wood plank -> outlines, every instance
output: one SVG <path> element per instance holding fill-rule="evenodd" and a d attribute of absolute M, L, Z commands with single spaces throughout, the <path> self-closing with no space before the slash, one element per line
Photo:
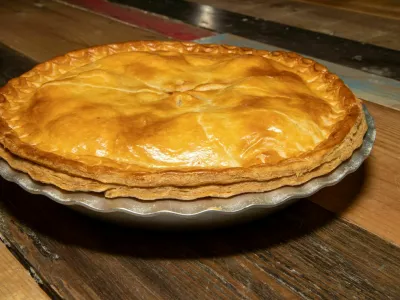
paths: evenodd
<path fill-rule="evenodd" d="M 196 39 L 213 35 L 213 32 L 177 21 L 169 19 L 159 15 L 153 14 L 149 14 L 146 12 L 130 7 L 116 5 L 105 0 L 58 0 L 56 1 L 72 5 L 77 8 L 87 9 L 105 16 L 116 19 L 143 29 L 154 31 L 174 39 L 185 41 L 190 41 Z"/>
<path fill-rule="evenodd" d="M 8 250 L 5 245 L 1 240 L 1 233 L 0 235 L 0 299 L 17 299 L 36 300 L 49 299 L 48 297 L 31 276 L 29 273 Z"/>
<path fill-rule="evenodd" d="M 204 4 L 238 13 L 305 29 L 337 36 L 344 38 L 353 39 L 362 42 L 368 42 L 376 45 L 393 49 L 400 49 L 400 40 L 397 38 L 394 39 L 384 38 L 386 36 L 397 36 L 400 31 L 400 21 L 362 13 L 340 9 L 332 6 L 319 5 L 320 1 L 313 0 L 309 1 L 289 1 L 267 0 L 263 1 L 251 0 L 246 1 L 238 0 L 189 0 L 193 2 Z M 332 1 L 330 3 L 344 6 L 351 1 Z M 373 1 L 379 3 L 382 1 Z"/>
<path fill-rule="evenodd" d="M 400 149 L 397 144 L 400 139 L 400 112 L 372 103 L 365 103 L 376 121 L 377 138 L 371 155 L 361 169 L 335 186 L 326 188 L 310 198 L 314 202 L 330 210 L 341 214 L 343 218 L 398 245 L 400 245 L 400 165 Z"/>
<path fill-rule="evenodd" d="M 379 36 L 372 37 L 367 39 L 366 42 L 377 45 L 383 45 L 386 47 L 399 50 L 399 42 L 398 33 L 392 32 L 388 32 L 384 34 Z"/>
<path fill-rule="evenodd" d="M 19 251 L 40 273 L 41 277 L 65 299 L 119 298 L 130 299 L 173 299 L 238 298 L 258 299 L 301 298 L 397 298 L 400 294 L 400 249 L 358 228 L 335 218 L 333 214 L 308 201 L 302 201 L 286 210 L 253 223 L 227 229 L 201 232 L 156 232 L 118 227 L 90 219 L 57 204 L 42 196 L 30 195 L 14 184 L 0 180 L 1 190 L 0 206 L 3 234 L 11 241 L 15 251 Z"/>
<path fill-rule="evenodd" d="M 354 0 L 348 1 L 326 0 L 298 0 L 296 1 L 315 3 L 313 4 L 323 5 L 327 6 L 360 13 L 373 15 L 400 20 L 400 5 L 399 1 L 393 0 L 382 0 L 378 1 L 374 0 Z"/>
<path fill-rule="evenodd" d="M 37 61 L 43 61 L 70 51 L 95 45 L 127 41 L 133 40 L 166 39 L 164 36 L 153 32 L 142 30 L 95 14 L 52 1 L 42 1 L 16 0 L 9 2 L 0 1 L 0 41 L 32 58 Z"/>

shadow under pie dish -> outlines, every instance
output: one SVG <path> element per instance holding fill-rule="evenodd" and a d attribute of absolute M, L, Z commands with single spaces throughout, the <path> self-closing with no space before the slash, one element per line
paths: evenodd
<path fill-rule="evenodd" d="M 66 191 L 102 192 L 107 197 L 133 197 L 145 200 L 169 198 L 188 200 L 206 197 L 228 197 L 243 193 L 268 191 L 287 185 L 299 185 L 313 178 L 329 173 L 350 156 L 360 146 L 367 127 L 360 102 L 336 75 L 329 73 L 325 67 L 293 53 L 262 51 L 239 47 L 173 42 L 133 42 L 122 44 L 108 45 L 72 52 L 39 65 L 20 77 L 12 80 L 0 90 L 0 155 L 14 168 L 29 174 L 34 180 L 55 185 Z"/>

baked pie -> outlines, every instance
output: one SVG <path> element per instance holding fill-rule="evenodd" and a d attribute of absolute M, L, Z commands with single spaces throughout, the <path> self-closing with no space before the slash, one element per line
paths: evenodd
<path fill-rule="evenodd" d="M 145 200 L 169 198 L 187 200 L 205 197 L 227 197 L 242 193 L 267 191 L 286 185 L 298 185 L 333 170 L 360 146 L 367 128 L 361 102 L 338 77 L 316 62 L 293 53 L 264 51 L 223 45 L 203 45 L 192 43 L 155 41 L 106 45 L 72 52 L 40 64 L 20 77 L 12 80 L 0 90 L 0 156 L 16 169 L 28 173 L 34 180 L 54 185 L 64 190 L 99 192 L 110 198 L 121 197 L 133 197 Z"/>

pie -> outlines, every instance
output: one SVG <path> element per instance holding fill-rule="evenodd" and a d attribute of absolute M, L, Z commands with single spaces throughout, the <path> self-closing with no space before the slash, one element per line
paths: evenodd
<path fill-rule="evenodd" d="M 243 193 L 268 191 L 286 185 L 299 185 L 315 177 L 329 173 L 349 157 L 361 144 L 367 128 L 361 102 L 338 77 L 316 62 L 293 53 L 266 51 L 222 45 L 202 45 L 194 43 L 149 41 L 107 45 L 72 52 L 40 64 L 20 77 L 11 80 L 0 91 L 0 156 L 14 168 L 30 175 L 34 180 L 53 185 L 68 191 L 82 191 L 103 193 L 107 198 L 130 197 L 146 200 L 170 198 L 185 200 L 207 197 L 228 197 Z"/>

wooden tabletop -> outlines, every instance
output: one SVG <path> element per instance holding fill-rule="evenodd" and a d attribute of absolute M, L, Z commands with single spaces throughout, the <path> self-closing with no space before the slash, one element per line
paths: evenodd
<path fill-rule="evenodd" d="M 376 122 L 377 138 L 371 155 L 359 170 L 348 176 L 341 182 L 270 216 L 243 225 L 222 229 L 188 232 L 161 232 L 117 226 L 89 218 L 41 196 L 29 194 L 14 184 L 0 178 L 0 299 L 281 299 L 400 299 L 400 147 L 400 86 L 398 81 L 400 61 L 398 38 L 394 38 L 400 27 L 398 16 L 399 5 L 392 1 L 382 1 L 381 7 L 371 1 L 350 1 L 348 6 L 332 1 L 245 1 L 222 1 L 202 0 L 194 1 L 176 0 L 172 5 L 182 8 L 164 12 L 170 19 L 159 15 L 163 6 L 172 4 L 166 0 L 126 1 L 85 0 L 45 1 L 16 0 L 0 2 L 0 85 L 30 69 L 37 63 L 72 50 L 95 45 L 132 40 L 159 39 L 201 40 L 218 42 L 227 40 L 227 33 L 241 34 L 241 38 L 230 35 L 228 41 L 239 41 L 243 44 L 260 39 L 250 29 L 253 23 L 272 27 L 270 44 L 261 41 L 265 47 L 296 48 L 295 39 L 301 34 L 310 45 L 321 38 L 326 42 L 325 48 L 338 48 L 340 55 L 327 51 L 317 58 L 325 61 L 366 99 L 365 103 Z M 358 58 L 347 57 L 349 52 L 340 52 L 340 44 L 359 50 Z M 217 32 L 219 28 L 230 28 L 228 24 L 244 30 Z M 293 32 L 283 38 L 278 31 L 287 27 Z M 369 83 L 355 86 L 353 78 Z M 369 25 L 372 33 L 368 38 L 364 32 Z M 320 24 L 316 30 L 310 32 L 313 22 Z M 358 25 L 349 30 L 350 23 L 359 20 Z M 302 46 L 306 55 L 313 55 L 312 51 Z M 372 59 L 379 52 L 383 58 Z M 252 24 L 240 27 L 243 22 Z"/>

